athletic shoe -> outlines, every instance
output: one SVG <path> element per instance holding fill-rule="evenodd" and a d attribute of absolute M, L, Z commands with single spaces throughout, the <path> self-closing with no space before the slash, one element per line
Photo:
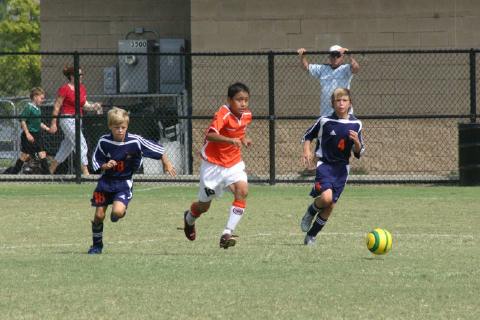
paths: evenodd
<path fill-rule="evenodd" d="M 98 246 L 92 245 L 88 251 L 88 254 L 101 254 L 102 252 L 103 246 Z"/>
<path fill-rule="evenodd" d="M 307 232 L 310 228 L 313 220 L 315 216 L 312 216 L 307 209 L 307 210 L 301 220 L 300 227 L 301 225 L 301 229 L 303 232 Z"/>
<path fill-rule="evenodd" d="M 229 249 L 227 248 L 231 247 L 235 246 L 236 242 L 236 241 L 231 234 L 226 233 L 221 236 L 219 244 L 220 248 Z"/>
<path fill-rule="evenodd" d="M 188 210 L 184 212 L 184 232 L 187 239 L 191 241 L 194 241 L 196 237 L 196 232 L 195 225 L 189 225 L 187 222 L 186 217 L 189 212 Z"/>
<path fill-rule="evenodd" d="M 307 234 L 304 239 L 304 244 L 308 246 L 315 245 L 316 237 L 312 236 L 310 236 Z"/>

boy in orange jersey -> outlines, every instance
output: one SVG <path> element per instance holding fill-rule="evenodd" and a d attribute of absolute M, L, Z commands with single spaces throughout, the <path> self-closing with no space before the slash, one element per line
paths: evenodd
<path fill-rule="evenodd" d="M 250 139 L 246 137 L 246 128 L 252 119 L 252 114 L 248 108 L 250 95 L 249 89 L 245 84 L 237 82 L 229 86 L 228 91 L 227 104 L 221 106 L 215 115 L 207 131 L 204 145 L 201 152 L 202 161 L 200 169 L 200 183 L 198 197 L 198 201 L 192 203 L 190 209 L 184 212 L 184 228 L 185 236 L 192 242 L 196 237 L 195 221 L 203 213 L 208 211 L 213 198 L 222 196 L 224 190 L 228 188 L 234 194 L 234 200 L 230 208 L 228 221 L 220 239 L 220 247 L 225 249 L 235 245 L 236 241 L 231 235 L 243 215 L 246 205 L 246 199 L 248 192 L 248 183 L 245 171 L 245 165 L 242 159 L 241 146 L 249 147 L 252 143 Z"/>

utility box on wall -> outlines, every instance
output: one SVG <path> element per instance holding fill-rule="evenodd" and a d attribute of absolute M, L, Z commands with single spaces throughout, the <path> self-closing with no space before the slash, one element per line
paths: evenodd
<path fill-rule="evenodd" d="M 159 62 L 159 93 L 175 94 L 180 93 L 185 89 L 185 56 L 177 54 L 185 53 L 185 39 L 159 39 L 159 47 L 160 53 L 174 53 L 175 55 L 160 55 Z"/>
<path fill-rule="evenodd" d="M 158 85 L 158 71 L 157 56 L 153 55 L 146 55 L 149 53 L 153 53 L 158 52 L 158 43 L 153 40 L 140 39 L 136 40 L 119 40 L 118 45 L 118 53 L 133 53 L 131 54 L 118 56 L 119 80 L 119 93 L 156 93 Z"/>

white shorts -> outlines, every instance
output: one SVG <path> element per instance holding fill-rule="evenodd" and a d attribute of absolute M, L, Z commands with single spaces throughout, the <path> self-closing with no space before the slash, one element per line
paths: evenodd
<path fill-rule="evenodd" d="M 225 189 L 232 184 L 241 181 L 248 182 L 244 162 L 242 161 L 231 167 L 227 168 L 202 160 L 200 171 L 200 181 L 198 199 L 201 202 L 208 202 L 215 198 L 222 196 Z"/>

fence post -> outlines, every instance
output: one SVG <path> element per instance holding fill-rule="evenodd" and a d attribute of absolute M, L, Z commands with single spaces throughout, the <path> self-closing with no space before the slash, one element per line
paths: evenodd
<path fill-rule="evenodd" d="M 469 54 L 470 72 L 470 122 L 475 124 L 476 120 L 476 55 L 475 51 L 472 47 Z"/>
<path fill-rule="evenodd" d="M 74 79 L 75 101 L 75 155 L 76 161 L 75 180 L 77 184 L 81 183 L 81 126 L 80 91 L 80 81 L 79 70 L 80 66 L 79 61 L 79 55 L 76 50 L 73 57 L 74 61 Z"/>
<path fill-rule="evenodd" d="M 192 55 L 188 53 L 185 57 L 185 80 L 186 94 L 183 95 L 183 99 L 187 100 L 183 102 L 187 105 L 187 118 L 183 121 L 187 121 L 188 134 L 187 132 L 188 140 L 188 161 L 187 159 L 188 169 L 187 174 L 192 175 L 193 173 L 193 137 L 193 124 L 192 115 L 193 115 L 192 100 Z M 191 53 L 190 52 L 190 47 L 187 52 Z"/>
<path fill-rule="evenodd" d="M 480 185 L 480 124 L 476 123 L 476 54 L 474 49 L 472 48 L 469 53 L 470 73 L 470 123 L 458 123 L 458 155 L 459 181 L 461 186 L 476 186 Z"/>
<path fill-rule="evenodd" d="M 268 55 L 268 69 L 269 107 L 269 162 L 270 166 L 269 171 L 270 176 L 269 179 L 269 184 L 271 185 L 275 184 L 276 180 L 275 163 L 275 102 L 274 73 L 274 54 L 271 50 Z"/>

